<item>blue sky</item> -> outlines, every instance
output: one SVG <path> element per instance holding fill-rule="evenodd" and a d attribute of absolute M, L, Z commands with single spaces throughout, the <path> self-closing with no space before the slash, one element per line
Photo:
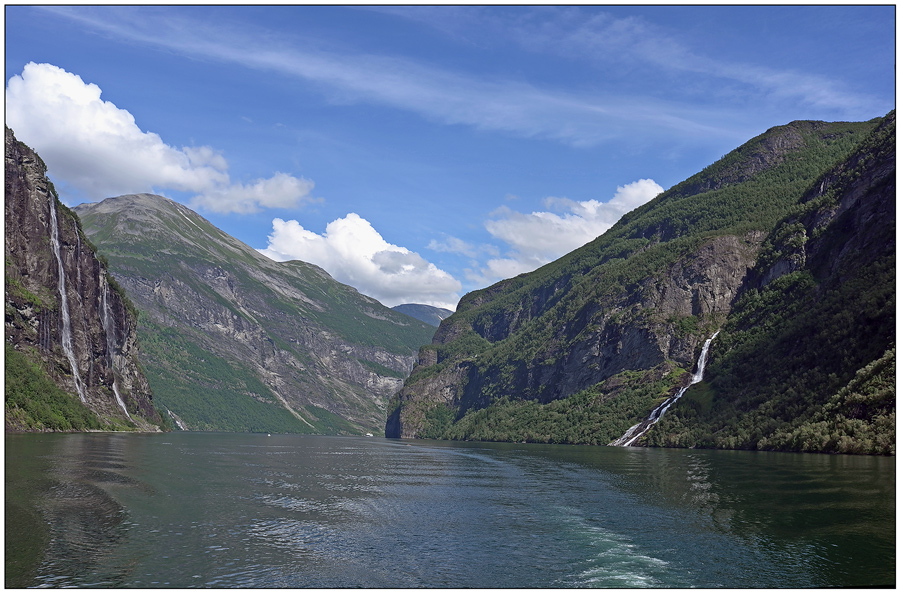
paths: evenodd
<path fill-rule="evenodd" d="M 308 260 L 389 306 L 411 301 L 453 308 L 462 294 L 552 261 L 605 231 L 623 214 L 698 171 L 765 129 L 798 119 L 865 120 L 885 115 L 895 103 L 895 6 L 755 6 L 425 6 L 190 6 L 6 6 L 6 121 L 21 140 L 39 151 L 64 201 L 71 205 L 126 193 L 155 192 L 183 202 L 227 232 L 273 258 Z"/>

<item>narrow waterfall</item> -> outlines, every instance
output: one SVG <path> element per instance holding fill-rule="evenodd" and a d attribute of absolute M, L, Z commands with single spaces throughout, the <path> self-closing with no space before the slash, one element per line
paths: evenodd
<path fill-rule="evenodd" d="M 702 380 L 707 360 L 709 348 L 713 339 L 719 334 L 718 329 L 710 338 L 706 340 L 697 363 L 697 368 L 691 378 L 689 384 L 679 389 L 675 396 L 669 398 L 652 411 L 649 417 L 628 429 L 620 438 L 609 444 L 613 446 L 629 446 L 648 431 L 651 427 L 659 421 L 665 413 L 687 390 L 692 385 L 696 384 Z"/>
<path fill-rule="evenodd" d="M 100 299 L 101 322 L 106 335 L 107 343 L 107 349 L 109 365 L 113 375 L 112 388 L 117 402 L 129 420 L 133 421 L 121 396 L 117 387 L 115 368 L 115 360 L 114 353 L 117 349 L 115 331 L 115 320 L 110 316 L 109 311 L 108 296 L 109 286 L 107 282 L 102 282 L 103 288 L 101 292 Z"/>
<path fill-rule="evenodd" d="M 61 300 L 62 327 L 61 344 L 63 351 L 70 363 L 75 384 L 81 402 L 86 402 L 85 389 L 82 383 L 73 349 L 73 344 L 71 326 L 71 321 L 65 284 L 65 271 L 60 251 L 59 233 L 57 215 L 54 199 L 51 197 L 49 206 L 51 222 L 50 226 L 51 240 L 51 249 L 57 261 L 58 267 L 58 284 Z"/>

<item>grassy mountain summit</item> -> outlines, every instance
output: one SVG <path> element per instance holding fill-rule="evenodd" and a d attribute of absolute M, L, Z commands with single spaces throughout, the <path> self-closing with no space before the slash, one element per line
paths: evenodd
<path fill-rule="evenodd" d="M 789 280 L 777 280 L 785 266 L 779 245 L 800 243 L 798 223 L 829 245 L 865 234 L 845 217 L 814 214 L 813 207 L 824 199 L 831 210 L 841 211 L 845 196 L 840 187 L 878 203 L 885 201 L 881 192 L 866 193 L 866 187 L 828 181 L 838 174 L 860 180 L 874 167 L 893 180 L 893 161 L 876 165 L 873 157 L 858 156 L 864 147 L 884 158 L 893 134 L 893 116 L 862 123 L 797 122 L 773 128 L 622 218 L 611 230 L 583 247 L 539 269 L 464 296 L 454 315 L 443 321 L 431 345 L 420 349 L 418 365 L 393 401 L 386 431 L 389 436 L 608 444 L 687 382 L 703 342 L 719 328 L 724 332 L 713 344 L 708 371 L 712 376 L 732 341 L 735 309 L 752 290 L 785 288 Z M 748 410 L 726 406 L 740 397 L 734 390 L 696 395 L 708 384 L 701 383 L 687 391 L 694 396 L 670 411 L 669 419 L 681 418 L 684 404 L 698 408 L 690 421 L 695 436 L 658 441 L 666 426 L 662 421 L 642 442 L 683 446 L 806 448 L 800 445 L 762 439 L 785 426 L 770 426 L 753 437 L 703 440 L 697 427 L 713 421 L 706 408 L 724 416 L 744 416 Z M 847 384 L 853 372 L 885 354 L 886 338 L 879 337 L 876 345 L 848 361 L 831 388 Z M 853 251 L 869 252 L 878 269 L 893 271 L 893 240 L 863 246 L 858 240 Z M 889 323 L 884 303 L 893 301 L 893 284 L 873 271 L 879 321 Z M 731 358 L 748 375 L 765 372 L 750 358 Z M 830 347 L 840 352 L 850 334 L 859 337 L 874 329 L 871 325 L 851 330 Z M 806 407 L 784 404 L 785 414 L 797 416 L 814 405 L 806 392 Z M 894 216 L 876 218 L 887 236 L 893 236 Z M 816 252 L 817 270 L 827 265 L 834 249 Z M 852 311 L 854 304 L 840 298 L 829 307 Z M 829 198 L 810 198 L 813 188 L 822 188 Z M 894 336 L 892 322 L 889 331 L 876 323 L 878 334 Z M 753 328 L 767 320 L 748 320 Z M 829 232 L 831 222 L 844 230 Z"/>
<path fill-rule="evenodd" d="M 141 194 L 122 196 L 75 208 L 86 231 L 110 265 L 112 272 L 141 311 L 139 333 L 145 354 L 145 368 L 159 405 L 167 409 L 180 427 L 203 430 L 357 433 L 379 429 L 383 422 L 387 400 L 410 371 L 417 348 L 430 340 L 435 328 L 396 312 L 334 280 L 321 268 L 299 261 L 275 262 L 230 236 L 184 206 L 160 196 Z"/>

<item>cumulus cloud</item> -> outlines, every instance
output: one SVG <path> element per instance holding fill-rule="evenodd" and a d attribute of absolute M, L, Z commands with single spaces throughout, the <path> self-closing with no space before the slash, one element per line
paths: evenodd
<path fill-rule="evenodd" d="M 651 179 L 643 179 L 618 187 L 614 197 L 605 203 L 595 200 L 581 201 L 553 197 L 545 199 L 545 206 L 554 211 L 541 211 L 528 214 L 517 212 L 505 206 L 495 211 L 492 218 L 485 223 L 485 227 L 492 236 L 507 244 L 511 248 L 505 257 L 489 259 L 479 270 L 469 270 L 467 274 L 470 280 L 477 282 L 490 282 L 533 270 L 587 243 L 607 231 L 622 215 L 647 202 L 663 191 L 662 187 Z"/>
<path fill-rule="evenodd" d="M 231 184 L 227 160 L 220 152 L 209 146 L 175 148 L 166 144 L 158 134 L 142 131 L 129 112 L 101 99 L 101 90 L 96 84 L 84 82 L 81 77 L 51 64 L 30 62 L 25 66 L 22 73 L 9 79 L 6 89 L 6 121 L 20 140 L 37 150 L 56 179 L 93 199 L 101 199 L 118 194 L 170 190 L 197 193 L 194 204 L 219 212 L 252 212 L 265 207 L 295 207 L 306 201 L 313 186 L 311 181 L 278 172 L 270 179 L 260 179 L 249 185 Z"/>
<path fill-rule="evenodd" d="M 355 287 L 362 293 L 373 297 L 389 307 L 405 303 L 418 303 L 454 309 L 459 299 L 460 282 L 416 253 L 387 242 L 368 221 L 352 212 L 345 217 L 332 221 L 321 235 L 303 228 L 297 220 L 273 219 L 273 231 L 268 238 L 268 247 L 258 251 L 276 261 L 299 259 L 325 268 L 336 280 Z"/>

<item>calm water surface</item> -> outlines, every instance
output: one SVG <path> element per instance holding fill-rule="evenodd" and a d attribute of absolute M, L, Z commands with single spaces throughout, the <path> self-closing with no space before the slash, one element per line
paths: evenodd
<path fill-rule="evenodd" d="M 895 586 L 895 458 L 709 451 L 402 441 L 369 438 L 190 433 L 156 435 L 112 434 L 10 435 L 6 437 L 6 587 L 454 587 L 772 587 Z"/>

